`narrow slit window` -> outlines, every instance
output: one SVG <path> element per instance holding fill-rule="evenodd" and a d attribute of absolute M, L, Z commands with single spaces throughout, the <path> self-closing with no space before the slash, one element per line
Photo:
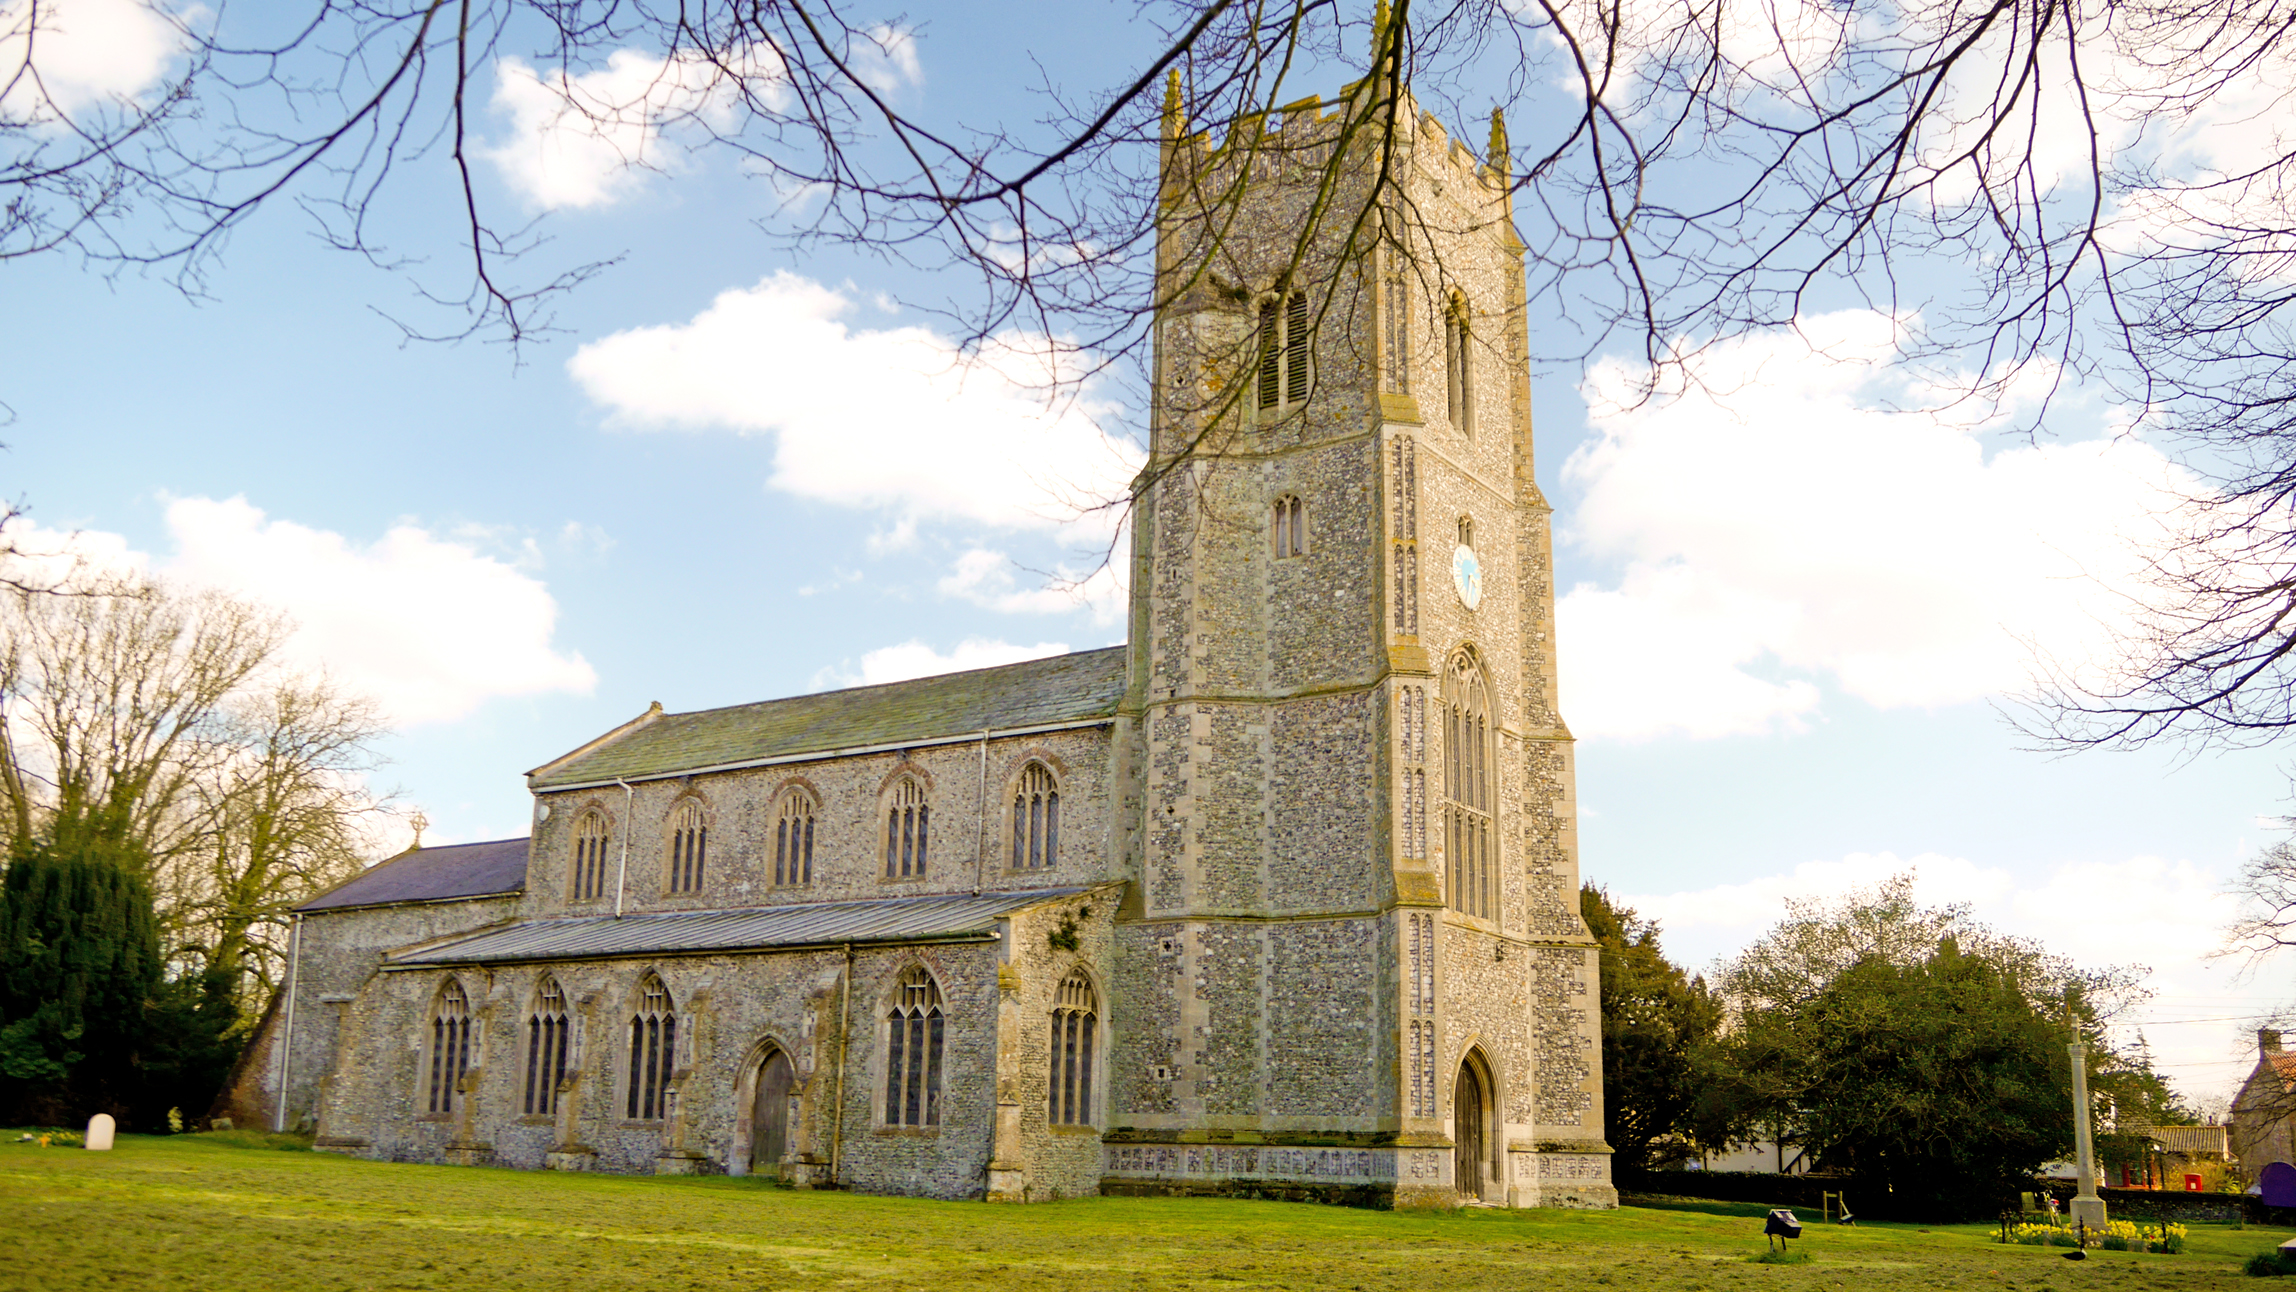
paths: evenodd
<path fill-rule="evenodd" d="M 1472 337 L 1469 322 L 1469 308 L 1463 294 L 1454 293 L 1445 317 L 1447 392 L 1450 418 L 1454 428 L 1464 435 L 1472 436 L 1474 432 L 1473 406 Z"/>
<path fill-rule="evenodd" d="M 1307 533 L 1303 500 L 1294 495 L 1287 495 L 1276 500 L 1272 507 L 1271 526 L 1275 556 L 1280 559 L 1304 555 Z"/>

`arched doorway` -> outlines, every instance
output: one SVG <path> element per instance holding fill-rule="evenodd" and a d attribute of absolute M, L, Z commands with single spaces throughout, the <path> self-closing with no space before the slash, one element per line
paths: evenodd
<path fill-rule="evenodd" d="M 774 1047 L 761 1062 L 754 1083 L 755 1095 L 751 1119 L 752 1136 L 750 1174 L 778 1178 L 787 1146 L 790 1117 L 790 1097 L 794 1076 L 792 1067 L 785 1052 Z"/>
<path fill-rule="evenodd" d="M 1456 1190 L 1467 1199 L 1483 1198 L 1486 1185 L 1488 1087 L 1475 1060 L 1471 1056 L 1461 1063 L 1455 1085 L 1453 1106 L 1455 1155 L 1454 1176 Z"/>

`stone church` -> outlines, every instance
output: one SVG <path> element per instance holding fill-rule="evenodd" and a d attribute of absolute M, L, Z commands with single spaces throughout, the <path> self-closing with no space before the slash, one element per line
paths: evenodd
<path fill-rule="evenodd" d="M 1331 149 L 1370 149 L 1341 128 L 1355 88 L 1211 143 L 1167 106 L 1151 454 L 1133 497 L 1127 644 L 1008 666 L 690 713 L 649 711 L 530 772 L 532 838 L 408 850 L 301 908 L 288 981 L 231 1095 L 242 1114 L 315 1129 L 319 1148 L 368 1158 L 569 1170 L 766 1175 L 803 1186 L 1005 1202 L 1109 1194 L 1227 1194 L 1394 1206 L 1613 1206 L 1601 1098 L 1597 953 L 1578 914 L 1572 742 L 1557 709 L 1549 509 L 1533 479 L 1522 253 L 1504 180 L 1406 99 L 1395 114 L 1398 197 L 1317 191 Z M 1300 212 L 1312 201 L 1356 202 L 1380 216 L 1299 248 Z"/>

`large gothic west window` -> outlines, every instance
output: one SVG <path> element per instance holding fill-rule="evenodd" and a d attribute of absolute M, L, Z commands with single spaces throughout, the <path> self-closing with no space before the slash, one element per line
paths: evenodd
<path fill-rule="evenodd" d="M 471 1019 L 467 997 L 459 982 L 449 978 L 442 987 L 433 1004 L 430 1027 L 427 1107 L 430 1113 L 447 1113 L 453 1111 L 458 1085 L 470 1066 L 472 1039 Z"/>
<path fill-rule="evenodd" d="M 1469 654 L 1455 656 L 1445 675 L 1443 689 L 1443 774 L 1445 798 L 1443 822 L 1448 905 L 1459 912 L 1482 918 L 1496 917 L 1494 799 L 1490 766 L 1490 692 L 1481 670 Z"/>
<path fill-rule="evenodd" d="M 649 973 L 642 985 L 639 1004 L 631 1019 L 629 1047 L 630 1067 L 625 1116 L 633 1120 L 657 1120 L 668 1115 L 668 1083 L 673 1071 L 676 1042 L 676 1017 L 668 990 L 659 978 Z"/>
<path fill-rule="evenodd" d="M 548 1115 L 557 1108 L 557 1089 L 565 1076 L 570 1035 L 563 991 L 553 977 L 545 976 L 539 984 L 528 1022 L 524 1107 L 525 1115 Z"/>
<path fill-rule="evenodd" d="M 942 995 L 930 972 L 918 964 L 903 973 L 888 1013 L 884 1121 L 891 1126 L 938 1126 L 945 1032 Z"/>

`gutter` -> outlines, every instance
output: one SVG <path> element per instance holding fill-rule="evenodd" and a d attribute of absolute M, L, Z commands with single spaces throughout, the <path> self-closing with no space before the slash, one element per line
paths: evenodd
<path fill-rule="evenodd" d="M 776 954 L 836 950 L 858 944 L 873 947 L 911 947 L 998 942 L 1001 936 L 993 930 L 879 939 L 842 939 L 818 942 L 734 945 L 681 949 L 655 949 L 620 951 L 584 951 L 562 950 L 523 955 L 451 960 L 444 959 L 379 965 L 380 972 L 432 971 L 453 966 L 515 965 L 616 960 L 634 960 L 752 954 Z"/>
<path fill-rule="evenodd" d="M 865 755 L 945 745 L 971 743 L 979 739 L 977 731 L 923 739 L 911 739 L 860 746 L 816 750 L 695 767 L 645 773 L 626 779 L 619 777 L 564 783 L 535 783 L 529 774 L 530 789 L 536 793 L 561 793 L 621 786 L 626 788 L 630 780 L 647 782 L 774 766 L 816 762 Z M 1005 738 L 1113 726 L 1120 716 L 1113 713 L 1102 717 L 1008 729 L 996 729 L 997 738 Z"/>

